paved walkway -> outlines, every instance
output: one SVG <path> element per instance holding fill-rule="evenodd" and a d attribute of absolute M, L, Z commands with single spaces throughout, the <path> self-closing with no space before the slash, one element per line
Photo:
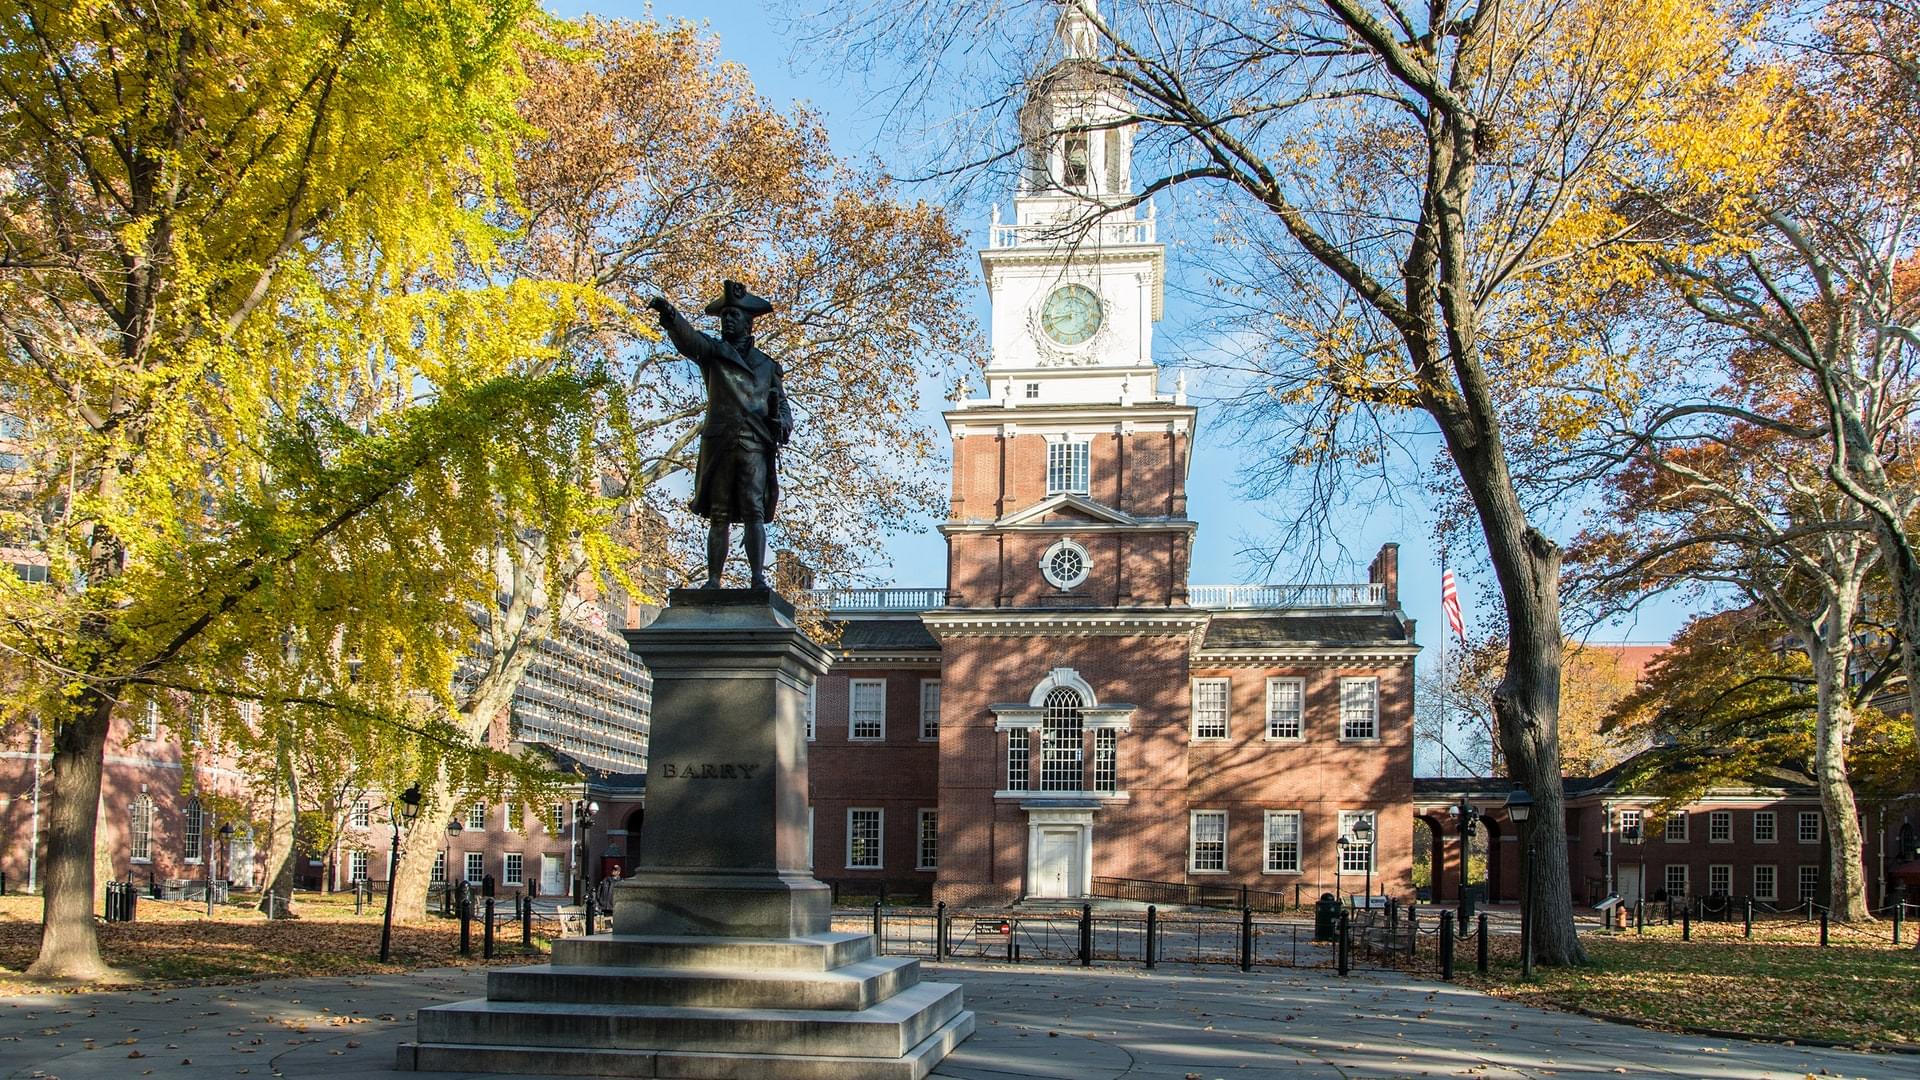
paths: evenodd
<path fill-rule="evenodd" d="M 977 1033 L 934 1074 L 948 1080 L 1005 1080 L 1024 1077 L 1087 1080 L 1264 1080 L 1299 1077 L 1357 1080 L 1394 1077 L 1520 1078 L 1644 1076 L 1753 1080 L 1768 1077 L 1920 1077 L 1920 1056 L 1884 1056 L 1669 1035 L 1520 1006 L 1454 987 L 1378 972 L 1341 978 L 1328 972 L 1161 971 L 928 965 L 935 979 L 961 982 L 979 1021 Z M 422 1005 L 481 996 L 483 972 L 473 969 L 438 969 L 400 976 L 291 980 L 244 986 L 0 999 L 0 1077 L 82 1080 L 247 1077 L 299 1080 L 409 1080 L 422 1075 L 392 1072 L 395 1045 L 413 1032 L 412 1011 Z"/>

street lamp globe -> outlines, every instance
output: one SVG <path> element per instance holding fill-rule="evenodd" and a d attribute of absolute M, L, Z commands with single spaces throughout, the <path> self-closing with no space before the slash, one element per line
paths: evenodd
<path fill-rule="evenodd" d="M 1529 818 L 1533 803 L 1531 796 L 1524 786 L 1516 786 L 1509 794 L 1505 804 L 1509 816 L 1516 824 L 1525 824 Z"/>
<path fill-rule="evenodd" d="M 400 795 L 402 824 L 409 827 L 417 818 L 421 810 L 423 797 L 418 783 L 414 783 Z"/>

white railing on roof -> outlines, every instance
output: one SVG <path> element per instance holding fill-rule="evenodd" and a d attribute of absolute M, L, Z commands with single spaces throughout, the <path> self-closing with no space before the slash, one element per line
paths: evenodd
<path fill-rule="evenodd" d="M 860 589 L 840 589 L 815 590 L 812 595 L 822 607 L 830 611 L 914 611 L 943 607 L 946 603 L 946 590 L 938 588 L 882 588 Z"/>
<path fill-rule="evenodd" d="M 1100 222 L 1090 227 L 1079 223 L 996 224 L 991 227 L 991 248 L 1007 248 L 1031 245 L 1077 245 L 1081 246 L 1150 244 L 1155 242 L 1155 223 L 1151 218 Z"/>
<path fill-rule="evenodd" d="M 1192 607 L 1217 609 L 1266 609 L 1379 607 L 1386 603 L 1385 585 L 1381 583 L 1356 583 L 1358 584 L 1196 585 L 1189 588 L 1189 602 Z"/>

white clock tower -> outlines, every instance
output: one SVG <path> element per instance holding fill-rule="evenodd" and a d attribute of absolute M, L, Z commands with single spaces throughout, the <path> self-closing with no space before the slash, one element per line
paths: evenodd
<path fill-rule="evenodd" d="M 1027 154 L 1008 223 L 997 208 L 982 265 L 992 307 L 992 343 L 985 398 L 958 401 L 944 416 L 954 440 L 953 491 L 949 522 L 948 606 L 1028 610 L 1038 633 L 1058 622 L 1060 609 L 1115 611 L 1184 606 L 1194 523 L 1186 517 L 1185 486 L 1195 414 L 1181 390 L 1164 394 L 1152 353 L 1152 326 L 1161 316 L 1165 262 L 1150 204 L 1137 205 L 1131 169 L 1132 116 L 1124 90 L 1096 70 L 1101 39 L 1079 7 L 1068 7 L 1055 25 L 1059 61 L 1041 77 L 1020 118 Z"/>
<path fill-rule="evenodd" d="M 1156 241 L 1153 205 L 1120 207 L 1132 198 L 1130 113 L 1122 90 L 1088 69 L 1099 44 L 1093 27 L 1077 8 L 1069 7 L 1058 20 L 1055 33 L 1062 58 L 1042 79 L 1020 116 L 1021 129 L 1031 135 L 1010 222 L 1002 221 L 998 206 L 981 261 L 992 307 L 992 350 L 987 369 L 989 400 L 999 405 L 1150 401 L 1159 390 L 1151 353 L 1152 325 L 1162 314 L 1165 252 Z"/>

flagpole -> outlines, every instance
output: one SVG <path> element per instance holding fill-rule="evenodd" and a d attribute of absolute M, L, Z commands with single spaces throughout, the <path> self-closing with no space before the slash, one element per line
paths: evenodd
<path fill-rule="evenodd" d="M 1443 608 L 1439 657 L 1440 672 L 1439 679 L 1439 738 L 1442 778 L 1448 775 L 1446 760 L 1448 753 L 1446 744 L 1447 716 L 1447 670 L 1446 666 L 1448 624 L 1443 602 Z M 1446 570 L 1445 551 L 1442 547 L 1440 560 L 1442 571 L 1443 592 Z"/>

